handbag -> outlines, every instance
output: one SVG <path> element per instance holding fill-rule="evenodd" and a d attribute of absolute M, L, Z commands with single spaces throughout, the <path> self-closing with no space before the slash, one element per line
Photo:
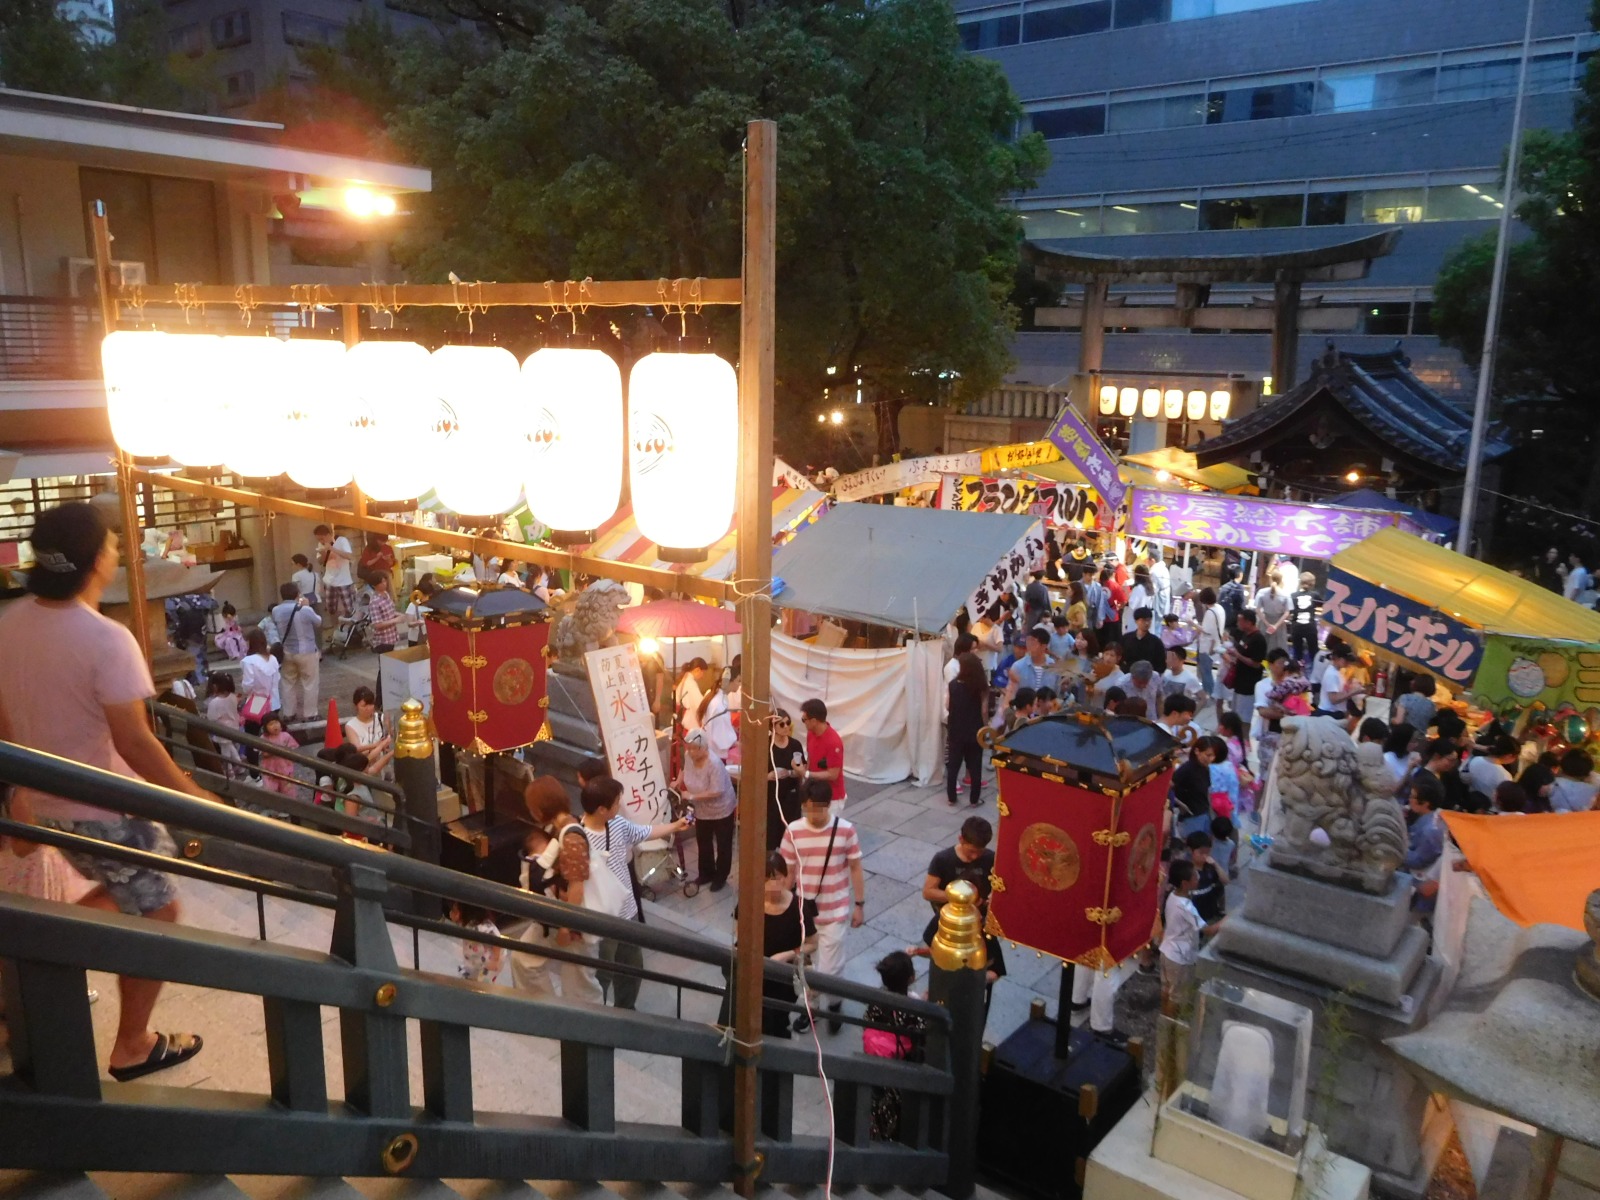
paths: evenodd
<path fill-rule="evenodd" d="M 818 901 L 815 895 L 809 898 L 802 898 L 801 914 L 805 936 L 810 936 L 817 931 Z M 830 830 L 830 836 L 817 887 L 818 894 L 826 881 L 826 873 L 829 866 L 837 832 L 838 818 L 834 818 Z"/>
<path fill-rule="evenodd" d="M 582 833 L 589 846 L 589 877 L 584 882 L 583 907 L 591 911 L 618 918 L 623 910 L 626 891 L 621 881 L 611 870 L 608 858 L 603 852 L 597 854 L 592 843 L 588 843 L 587 833 Z M 585 942 L 596 943 L 602 939 L 598 935 L 582 934 Z M 568 830 L 563 830 L 564 837 Z"/>
<path fill-rule="evenodd" d="M 271 711 L 271 699 L 269 695 L 254 693 L 247 697 L 241 709 L 240 714 L 242 721 L 261 723 Z"/>
<path fill-rule="evenodd" d="M 867 1055 L 896 1059 L 903 1059 L 909 1056 L 914 1043 L 910 1037 L 883 1029 L 867 1028 L 863 1030 L 863 1050 Z"/>

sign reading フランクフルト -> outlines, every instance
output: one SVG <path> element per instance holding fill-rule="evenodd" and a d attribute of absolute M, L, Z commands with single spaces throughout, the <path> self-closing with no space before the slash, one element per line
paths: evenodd
<path fill-rule="evenodd" d="M 1118 472 L 1117 460 L 1101 441 L 1092 428 L 1070 404 L 1065 404 L 1048 435 L 1049 441 L 1059 449 L 1063 457 L 1077 468 L 1114 511 L 1122 505 L 1127 489 Z"/>
<path fill-rule="evenodd" d="M 1230 496 L 1138 487 L 1131 489 L 1127 530 L 1129 536 L 1278 553 L 1285 556 L 1327 559 L 1384 528 L 1405 524 L 1400 513 L 1322 506 L 1244 496 Z"/>
<path fill-rule="evenodd" d="M 1052 526 L 1095 528 L 1103 510 L 1094 491 L 1085 484 L 1068 484 L 1021 479 L 947 474 L 942 477 L 937 503 L 938 508 L 955 511 L 976 511 L 1039 516 Z"/>
<path fill-rule="evenodd" d="M 624 787 L 621 815 L 641 825 L 663 824 L 673 820 L 651 712 L 635 646 L 630 643 L 586 652 L 585 658 L 610 772 Z"/>
<path fill-rule="evenodd" d="M 1484 655 L 1483 633 L 1456 620 L 1437 609 L 1373 585 L 1338 568 L 1331 568 L 1326 583 L 1326 596 L 1320 613 L 1325 622 L 1387 653 L 1445 679 L 1450 684 L 1461 688 L 1471 682 Z"/>

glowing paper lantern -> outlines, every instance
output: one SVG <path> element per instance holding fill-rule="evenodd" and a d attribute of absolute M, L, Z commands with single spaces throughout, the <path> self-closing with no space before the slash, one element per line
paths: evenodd
<path fill-rule="evenodd" d="M 1118 390 L 1116 386 L 1107 384 L 1100 387 L 1099 392 L 1099 411 L 1101 416 L 1112 416 L 1117 412 Z"/>
<path fill-rule="evenodd" d="M 1187 400 L 1187 416 L 1190 421 L 1199 421 L 1205 419 L 1207 408 L 1207 394 L 1202 390 L 1193 390 L 1188 393 Z"/>
<path fill-rule="evenodd" d="M 221 411 L 225 434 L 222 460 L 231 472 L 246 477 L 271 477 L 282 473 L 288 465 L 287 428 L 289 402 L 288 344 L 279 338 L 264 336 L 247 337 L 231 336 L 222 338 L 229 383 L 222 398 Z"/>
<path fill-rule="evenodd" d="M 223 463 L 225 443 L 232 437 L 241 435 L 223 420 L 224 397 L 234 385 L 224 354 L 224 340 L 217 335 L 170 335 L 163 346 L 160 375 L 168 457 L 188 466 L 215 466 Z"/>
<path fill-rule="evenodd" d="M 522 366 L 522 383 L 530 411 L 523 476 L 526 500 L 533 516 L 552 529 L 570 532 L 592 530 L 614 514 L 620 497 L 624 443 L 621 374 L 613 358 L 598 349 L 548 347 L 535 352 Z"/>
<path fill-rule="evenodd" d="M 1180 389 L 1166 389 L 1163 394 L 1163 416 L 1169 420 L 1177 420 L 1183 416 L 1184 408 L 1184 392 Z"/>
<path fill-rule="evenodd" d="M 407 342 L 362 342 L 346 351 L 346 378 L 354 401 L 346 444 L 353 468 L 354 480 L 368 498 L 383 504 L 419 498 L 431 485 L 438 459 L 455 428 L 455 416 L 433 387 L 428 352 L 419 344 Z"/>
<path fill-rule="evenodd" d="M 1161 390 L 1156 388 L 1144 388 L 1141 395 L 1141 415 L 1147 419 L 1156 419 L 1161 413 Z"/>
<path fill-rule="evenodd" d="M 518 453 L 527 418 L 519 415 L 520 366 L 511 352 L 499 347 L 445 346 L 430 354 L 431 385 L 446 407 L 453 412 L 459 427 L 447 437 L 435 467 L 434 486 L 440 502 L 456 513 L 477 516 L 500 515 L 516 507 L 521 487 Z"/>
<path fill-rule="evenodd" d="M 1231 393 L 1227 390 L 1216 390 L 1211 393 L 1210 400 L 1210 416 L 1213 421 L 1222 421 L 1228 418 L 1231 405 Z"/>
<path fill-rule="evenodd" d="M 166 334 L 152 331 L 113 331 L 102 342 L 102 364 L 106 390 L 108 419 L 115 442 L 122 451 L 135 457 L 158 457 L 167 454 L 168 436 L 172 415 L 165 405 L 160 380 L 165 342 L 172 340 Z"/>
<path fill-rule="evenodd" d="M 347 352 L 342 343 L 324 340 L 291 340 L 285 344 L 280 377 L 287 407 L 283 427 L 284 467 L 292 481 L 311 489 L 339 488 L 349 484 L 353 475 L 348 433 L 351 422 L 350 390 L 346 382 Z"/>
<path fill-rule="evenodd" d="M 1131 418 L 1136 414 L 1139 400 L 1139 394 L 1138 389 L 1131 387 L 1122 387 L 1119 392 L 1119 412 L 1121 416 Z"/>
<path fill-rule="evenodd" d="M 629 386 L 630 483 L 635 517 L 641 532 L 660 547 L 684 549 L 704 548 L 727 534 L 734 513 L 738 450 L 737 380 L 733 369 L 725 360 L 708 353 L 653 353 L 642 358 L 632 369 Z"/>

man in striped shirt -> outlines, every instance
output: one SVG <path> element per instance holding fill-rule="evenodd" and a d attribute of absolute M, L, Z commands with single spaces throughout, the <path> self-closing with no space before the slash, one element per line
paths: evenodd
<path fill-rule="evenodd" d="M 779 850 L 789 867 L 791 887 L 795 887 L 802 902 L 815 900 L 817 946 L 812 965 L 817 972 L 839 976 L 846 962 L 844 946 L 848 930 L 864 924 L 865 884 L 861 849 L 853 824 L 830 813 L 833 789 L 831 781 L 812 779 L 805 784 L 801 818 L 787 826 Z M 795 1031 L 806 1032 L 811 1021 L 803 1014 L 796 1020 Z M 830 1033 L 838 1033 L 842 1023 L 830 1017 Z M 839 1013 L 842 1002 L 837 1000 L 828 1006 L 831 1014 Z M 819 1002 L 813 992 L 812 1008 Z"/>

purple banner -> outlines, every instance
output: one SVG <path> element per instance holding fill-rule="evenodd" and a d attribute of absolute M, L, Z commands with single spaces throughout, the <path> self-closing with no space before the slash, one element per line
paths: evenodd
<path fill-rule="evenodd" d="M 1127 533 L 1131 536 L 1280 553 L 1291 556 L 1326 559 L 1382 529 L 1399 525 L 1400 513 L 1323 506 L 1260 498 L 1134 488 L 1131 492 Z"/>
<path fill-rule="evenodd" d="M 1120 507 L 1128 490 L 1118 474 L 1117 460 L 1104 445 L 1092 428 L 1070 404 L 1065 403 L 1047 439 L 1058 448 L 1066 460 L 1076 466 L 1113 511 Z"/>

